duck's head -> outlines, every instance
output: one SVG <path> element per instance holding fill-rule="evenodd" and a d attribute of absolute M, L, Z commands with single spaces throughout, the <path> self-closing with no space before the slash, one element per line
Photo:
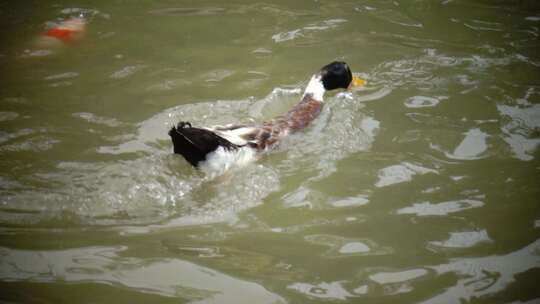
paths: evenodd
<path fill-rule="evenodd" d="M 358 86 L 361 86 L 365 84 L 364 80 L 352 75 L 350 68 L 345 62 L 338 61 L 334 61 L 322 67 L 319 72 L 314 75 L 310 81 L 307 87 L 304 95 L 311 94 L 314 99 L 318 100 L 322 100 L 322 97 L 325 91 L 328 91 L 341 88 L 343 89 L 347 89 Z"/>

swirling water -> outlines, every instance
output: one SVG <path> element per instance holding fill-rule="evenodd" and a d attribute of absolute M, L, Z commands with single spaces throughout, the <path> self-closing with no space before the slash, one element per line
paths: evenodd
<path fill-rule="evenodd" d="M 539 49 L 540 7 L 535 1 L 311 1 L 168 3 L 149 1 L 127 2 L 87 2 L 84 7 L 62 2 L 0 3 L 0 64 L 0 298 L 2 302 L 287 303 L 533 303 L 540 301 L 540 215 L 539 194 L 540 62 Z M 308 129 L 292 136 L 253 163 L 218 176 L 205 176 L 173 153 L 166 131 L 181 119 L 197 125 L 216 125 L 234 122 L 261 122 L 285 111 L 297 102 L 308 79 L 319 67 L 335 59 L 347 61 L 355 73 L 368 81 L 366 87 L 350 92 L 328 93 L 322 114 Z M 86 19 L 86 32 L 82 39 L 65 44 L 42 44 L 40 33 L 82 12 Z"/>

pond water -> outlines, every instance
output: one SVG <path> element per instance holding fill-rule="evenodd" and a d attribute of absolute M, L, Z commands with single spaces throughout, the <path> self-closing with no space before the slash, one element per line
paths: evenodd
<path fill-rule="evenodd" d="M 0 235 L 0 301 L 10 303 L 536 303 L 540 302 L 540 65 L 540 5 L 535 1 L 359 1 L 226 1 L 82 1 L 75 6 L 68 1 L 2 2 L 0 8 Z M 172 151 L 167 129 L 182 119 L 198 126 L 266 120 L 286 111 L 298 101 L 311 75 L 332 60 L 345 60 L 368 84 L 354 91 L 326 93 L 324 110 L 308 129 L 291 136 L 252 164 L 210 177 L 196 170 Z M 82 14 L 78 36 L 46 37 L 44 33 L 65 34 L 52 30 Z"/>

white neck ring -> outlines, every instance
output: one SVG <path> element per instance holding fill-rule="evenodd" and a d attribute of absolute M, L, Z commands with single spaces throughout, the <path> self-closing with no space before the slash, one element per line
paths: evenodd
<path fill-rule="evenodd" d="M 320 75 L 314 75 L 310 80 L 305 90 L 303 97 L 304 97 L 309 94 L 313 97 L 312 98 L 318 101 L 323 101 L 323 97 L 326 90 L 325 89 Z"/>

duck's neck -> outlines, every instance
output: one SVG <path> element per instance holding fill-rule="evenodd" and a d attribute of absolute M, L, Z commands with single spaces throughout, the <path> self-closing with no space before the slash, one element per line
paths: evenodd
<path fill-rule="evenodd" d="M 316 74 L 316 75 L 312 76 L 305 90 L 303 97 L 304 98 L 309 94 L 314 99 L 318 101 L 323 101 L 323 97 L 326 90 L 325 89 L 320 75 Z"/>

